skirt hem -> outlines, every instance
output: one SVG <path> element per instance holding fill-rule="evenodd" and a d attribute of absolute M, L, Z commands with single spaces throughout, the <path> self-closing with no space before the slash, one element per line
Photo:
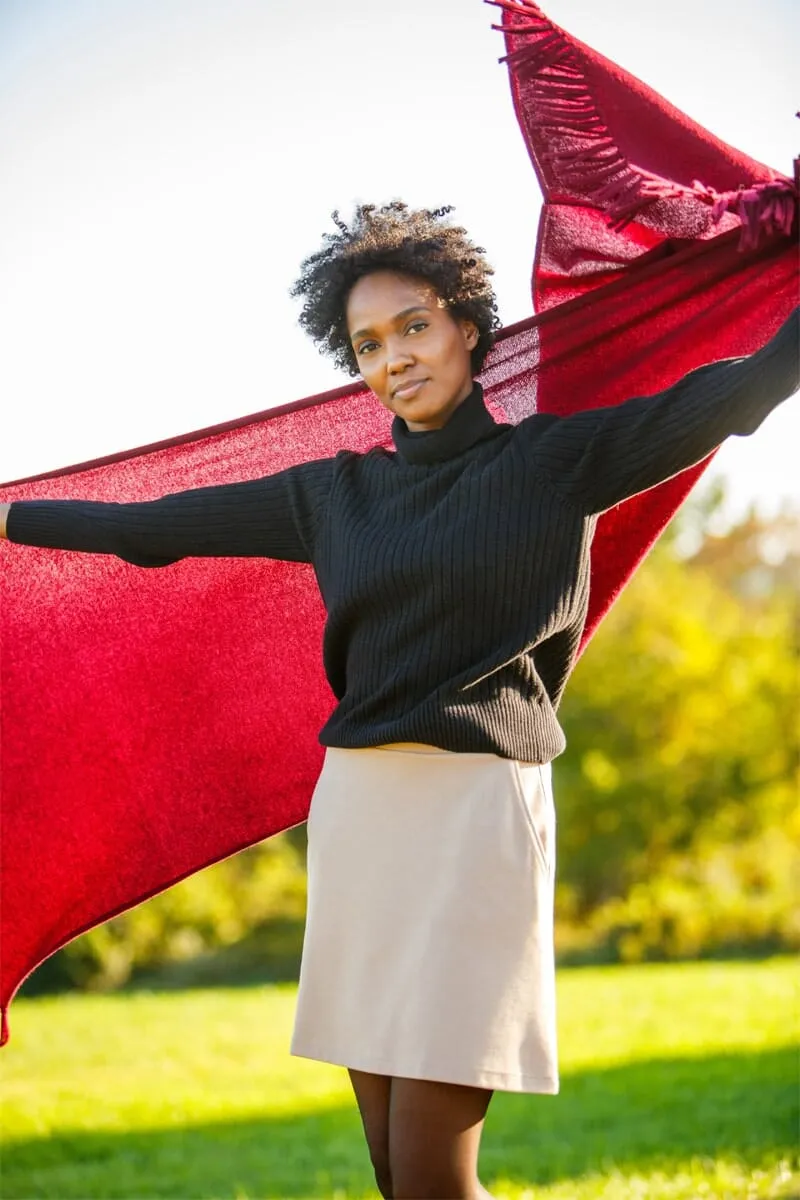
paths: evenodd
<path fill-rule="evenodd" d="M 560 1086 L 558 1078 L 516 1074 L 479 1068 L 473 1071 L 462 1072 L 447 1068 L 438 1071 L 434 1068 L 399 1068 L 397 1063 L 382 1062 L 347 1054 L 335 1055 L 330 1052 L 321 1052 L 291 1048 L 290 1056 L 303 1058 L 361 1071 L 388 1076 L 432 1081 L 485 1088 L 490 1090 L 537 1094 L 558 1095 Z"/>

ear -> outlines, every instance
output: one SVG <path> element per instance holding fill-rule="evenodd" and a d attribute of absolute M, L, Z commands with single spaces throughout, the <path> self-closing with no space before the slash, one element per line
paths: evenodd
<path fill-rule="evenodd" d="M 479 331 L 476 325 L 471 321 L 467 319 L 463 319 L 461 323 L 467 349 L 471 351 L 476 347 L 479 339 Z"/>

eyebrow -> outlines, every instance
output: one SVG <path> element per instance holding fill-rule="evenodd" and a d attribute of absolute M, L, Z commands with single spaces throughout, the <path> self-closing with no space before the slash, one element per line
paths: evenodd
<path fill-rule="evenodd" d="M 415 305 L 407 308 L 396 314 L 392 319 L 396 323 L 415 312 L 431 312 L 430 307 L 422 305 Z M 369 328 L 365 328 L 354 332 L 351 336 L 351 340 L 354 341 L 373 331 Z"/>

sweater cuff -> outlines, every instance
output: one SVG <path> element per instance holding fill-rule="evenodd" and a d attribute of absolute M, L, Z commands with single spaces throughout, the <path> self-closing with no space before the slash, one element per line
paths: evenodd
<path fill-rule="evenodd" d="M 57 548 L 54 541 L 53 514 L 53 502 L 27 501 L 12 501 L 6 518 L 6 535 L 8 540 L 15 543 L 50 548 Z"/>

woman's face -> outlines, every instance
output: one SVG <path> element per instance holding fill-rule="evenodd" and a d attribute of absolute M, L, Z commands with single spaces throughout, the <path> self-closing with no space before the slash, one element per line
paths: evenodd
<path fill-rule="evenodd" d="M 389 270 L 379 270 L 362 277 L 351 289 L 346 308 L 348 330 L 358 366 L 364 381 L 385 407 L 403 419 L 411 432 L 441 428 L 473 388 L 470 353 L 478 341 L 478 328 L 470 321 L 454 317 L 432 285 L 421 279 Z"/>

